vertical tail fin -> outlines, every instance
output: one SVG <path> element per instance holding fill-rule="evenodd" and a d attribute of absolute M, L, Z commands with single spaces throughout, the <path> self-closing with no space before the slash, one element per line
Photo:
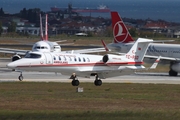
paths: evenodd
<path fill-rule="evenodd" d="M 42 25 L 42 18 L 40 13 L 40 34 L 41 40 L 44 40 L 43 32 Z"/>
<path fill-rule="evenodd" d="M 152 41 L 154 40 L 150 39 L 139 38 L 134 44 L 130 50 L 126 55 L 125 53 L 125 57 L 131 61 L 140 62 L 142 62 L 145 54 L 148 48 L 149 43 L 154 42 Z"/>
<path fill-rule="evenodd" d="M 111 12 L 112 25 L 113 33 L 114 38 L 113 43 L 125 43 L 132 42 L 134 41 L 129 32 L 128 31 L 128 30 L 125 25 L 121 18 L 117 12 Z"/>
<path fill-rule="evenodd" d="M 46 14 L 45 29 L 45 41 L 48 41 L 48 15 Z"/>

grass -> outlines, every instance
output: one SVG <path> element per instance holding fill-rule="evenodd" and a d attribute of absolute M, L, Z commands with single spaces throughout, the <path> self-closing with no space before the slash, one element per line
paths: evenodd
<path fill-rule="evenodd" d="M 137 84 L 103 83 L 103 85 L 99 87 L 94 86 L 93 83 L 81 83 L 80 86 L 84 88 L 84 92 L 80 93 L 76 92 L 76 87 L 71 86 L 69 83 L 59 83 L 51 82 L 47 83 L 43 82 L 2 82 L 0 85 L 0 115 L 2 119 L 34 119 L 32 120 L 41 119 L 61 119 L 65 120 L 80 119 L 84 120 L 97 119 L 97 120 L 102 119 L 106 120 L 113 119 L 131 120 L 158 119 L 168 119 L 178 119 L 180 116 L 180 85 L 154 84 Z"/>

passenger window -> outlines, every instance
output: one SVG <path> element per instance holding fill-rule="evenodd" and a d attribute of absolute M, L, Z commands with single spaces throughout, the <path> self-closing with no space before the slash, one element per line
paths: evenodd
<path fill-rule="evenodd" d="M 90 60 L 91 59 L 87 58 L 87 61 L 90 62 Z"/>
<path fill-rule="evenodd" d="M 77 61 L 76 57 L 75 59 L 74 57 L 74 61 Z"/>
<path fill-rule="evenodd" d="M 83 58 L 83 61 L 86 62 L 85 58 Z"/>
<path fill-rule="evenodd" d="M 65 56 L 64 57 L 65 62 L 67 60 Z"/>
<path fill-rule="evenodd" d="M 79 56 L 78 60 L 79 58 L 79 62 L 81 62 L 81 58 Z"/>
<path fill-rule="evenodd" d="M 56 60 L 56 57 L 54 55 L 54 60 Z"/>

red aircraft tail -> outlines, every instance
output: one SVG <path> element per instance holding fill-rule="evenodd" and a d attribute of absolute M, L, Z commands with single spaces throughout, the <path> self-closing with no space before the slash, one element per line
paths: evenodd
<path fill-rule="evenodd" d="M 40 36 L 42 41 L 48 41 L 48 15 L 46 14 L 45 27 L 45 35 L 43 35 L 42 21 L 42 18 L 40 13 Z"/>
<path fill-rule="evenodd" d="M 42 25 L 42 18 L 40 13 L 40 34 L 41 40 L 44 40 L 43 30 Z"/>
<path fill-rule="evenodd" d="M 127 43 L 132 42 L 134 41 L 125 25 L 120 16 L 117 12 L 111 12 L 112 25 L 113 33 L 114 38 L 113 43 Z"/>
<path fill-rule="evenodd" d="M 48 41 L 48 15 L 46 14 L 45 29 L 45 41 Z"/>

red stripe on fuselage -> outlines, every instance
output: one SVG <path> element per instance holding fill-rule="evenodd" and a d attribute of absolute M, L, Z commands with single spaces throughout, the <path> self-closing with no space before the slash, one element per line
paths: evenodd
<path fill-rule="evenodd" d="M 51 66 L 57 66 L 57 67 L 61 66 L 65 66 L 69 67 L 74 66 L 80 67 L 89 66 L 107 66 L 111 65 L 114 66 L 129 65 L 140 65 L 144 63 L 142 62 L 111 62 L 107 63 L 100 62 L 96 63 L 82 63 L 74 64 L 62 63 L 48 64 L 42 64 L 30 65 L 16 66 L 19 67 L 36 67 Z"/>

